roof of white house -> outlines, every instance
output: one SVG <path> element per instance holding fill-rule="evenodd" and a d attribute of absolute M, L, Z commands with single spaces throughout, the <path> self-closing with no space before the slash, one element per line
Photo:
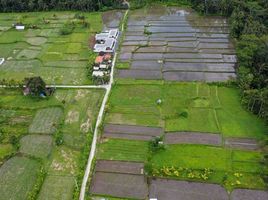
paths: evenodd
<path fill-rule="evenodd" d="M 5 59 L 4 58 L 0 58 L 0 65 L 2 65 L 4 63 Z"/>
<path fill-rule="evenodd" d="M 25 26 L 23 25 L 17 25 L 14 27 L 18 30 L 24 30 L 25 28 Z"/>
<path fill-rule="evenodd" d="M 95 39 L 98 40 L 105 40 L 111 38 L 112 38 L 116 39 L 119 33 L 119 30 L 117 29 L 112 29 L 110 30 L 104 31 L 99 34 L 96 34 Z"/>
<path fill-rule="evenodd" d="M 107 38 L 109 39 L 105 40 L 105 43 L 101 44 L 95 44 L 94 48 L 94 52 L 113 52 L 115 48 L 116 44 L 116 40 L 112 38 Z"/>

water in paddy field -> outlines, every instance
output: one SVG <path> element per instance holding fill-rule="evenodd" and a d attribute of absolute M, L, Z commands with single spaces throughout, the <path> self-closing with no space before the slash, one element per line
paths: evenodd
<path fill-rule="evenodd" d="M 153 79 L 159 79 L 179 81 L 225 81 L 236 77 L 235 72 L 236 57 L 233 44 L 229 39 L 229 29 L 226 18 L 220 17 L 208 17 L 200 16 L 192 10 L 183 9 L 176 7 L 152 6 L 147 8 L 131 11 L 129 15 L 128 26 L 125 35 L 121 50 L 120 58 L 121 62 L 131 62 L 130 69 L 118 70 L 117 75 L 122 78 Z M 156 66 L 152 63 L 158 63 Z"/>
<path fill-rule="evenodd" d="M 114 28 L 119 28 L 120 23 L 124 15 L 124 11 L 111 10 L 111 11 L 104 12 L 102 15 L 102 20 L 104 25 L 103 28 L 104 30 Z"/>

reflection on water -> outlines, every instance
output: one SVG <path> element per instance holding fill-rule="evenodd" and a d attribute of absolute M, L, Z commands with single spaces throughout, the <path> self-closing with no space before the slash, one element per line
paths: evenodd
<path fill-rule="evenodd" d="M 195 12 L 190 9 L 183 9 L 176 7 L 168 7 L 156 5 L 130 12 L 127 29 L 123 44 L 120 59 L 124 62 L 131 62 L 130 70 L 122 70 L 118 76 L 130 78 L 153 78 L 150 74 L 150 70 L 154 70 L 152 73 L 162 74 L 163 79 L 168 80 L 191 80 L 222 81 L 229 79 L 229 77 L 235 77 L 235 68 L 236 58 L 233 45 L 229 39 L 229 30 L 227 22 L 225 18 L 212 16 L 208 17 L 200 16 Z M 160 60 L 162 65 L 152 66 Z M 138 70 L 147 70 L 144 74 Z"/>
<path fill-rule="evenodd" d="M 102 16 L 102 20 L 104 25 L 103 29 L 106 30 L 104 29 L 114 28 L 118 28 L 120 24 L 121 19 L 123 18 L 124 12 L 125 11 L 121 11 L 113 10 L 112 11 L 108 11 L 103 13 Z"/>

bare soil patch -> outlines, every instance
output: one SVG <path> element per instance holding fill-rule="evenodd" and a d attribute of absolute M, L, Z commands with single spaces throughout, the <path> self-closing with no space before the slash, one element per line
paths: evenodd
<path fill-rule="evenodd" d="M 123 133 L 128 134 L 141 135 L 156 136 L 160 136 L 162 133 L 162 128 L 150 127 L 142 126 L 124 125 L 110 124 L 106 124 L 104 128 L 104 133 Z"/>
<path fill-rule="evenodd" d="M 256 190 L 240 189 L 235 189 L 231 194 L 231 200 L 267 200 L 268 198 L 268 192 L 266 191 Z"/>
<path fill-rule="evenodd" d="M 142 163 L 131 162 L 117 161 L 102 160 L 98 160 L 96 164 L 95 170 L 98 172 L 111 172 L 120 173 L 131 174 L 135 174 L 139 175 L 144 173 L 143 172 L 144 164 Z"/>
<path fill-rule="evenodd" d="M 257 141 L 253 139 L 243 138 L 226 138 L 225 141 L 225 146 L 232 148 L 235 148 L 249 150 L 255 150 L 259 149 L 259 147 Z"/>
<path fill-rule="evenodd" d="M 125 78 L 142 79 L 154 80 L 158 80 L 162 79 L 162 74 L 160 70 L 118 70 L 118 77 L 121 78 Z"/>
<path fill-rule="evenodd" d="M 145 177 L 142 175 L 121 174 L 117 173 L 116 173 L 96 172 L 94 176 L 93 177 L 90 189 L 90 192 L 94 194 L 103 195 L 108 195 L 118 197 L 128 198 L 141 199 L 145 199 L 147 196 L 148 192 L 148 188 Z"/>
<path fill-rule="evenodd" d="M 152 180 L 149 190 L 149 197 L 152 198 L 156 198 L 159 200 L 176 200 L 180 199 L 187 200 L 216 200 L 214 199 L 221 200 L 227 200 L 229 199 L 228 194 L 224 188 L 219 185 L 213 184 L 200 183 L 194 182 L 180 181 L 164 179 L 155 179 L 157 180 Z"/>
<path fill-rule="evenodd" d="M 221 136 L 218 134 L 205 133 L 191 132 L 176 132 L 172 133 L 166 133 L 164 142 L 168 144 L 198 144 L 211 145 L 220 146 L 222 143 Z"/>

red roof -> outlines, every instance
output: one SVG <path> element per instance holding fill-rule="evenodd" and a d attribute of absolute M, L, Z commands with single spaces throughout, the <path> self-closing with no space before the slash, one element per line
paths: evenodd
<path fill-rule="evenodd" d="M 95 63 L 102 63 L 104 58 L 104 56 L 97 56 L 95 60 Z"/>

